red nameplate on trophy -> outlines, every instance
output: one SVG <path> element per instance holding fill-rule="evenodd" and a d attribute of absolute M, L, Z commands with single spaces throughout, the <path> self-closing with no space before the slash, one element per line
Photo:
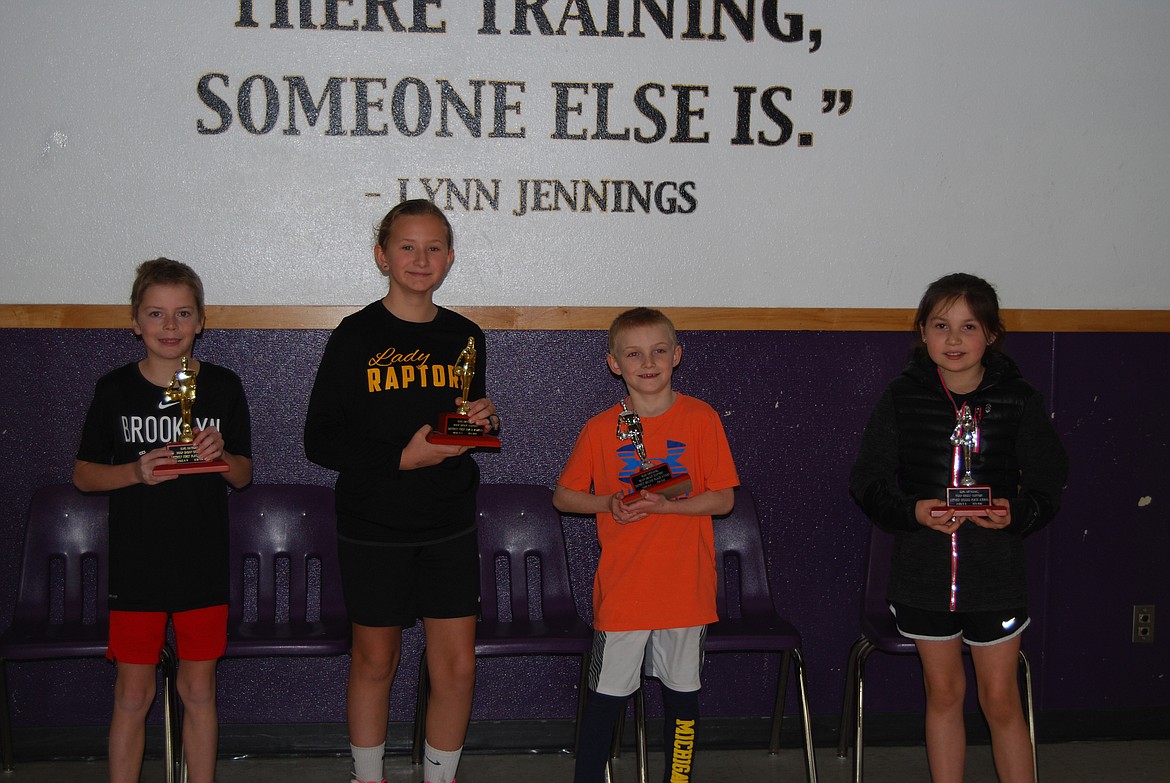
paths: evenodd
<path fill-rule="evenodd" d="M 483 426 L 472 423 L 468 415 L 452 412 L 441 413 L 438 428 L 427 434 L 426 439 L 430 443 L 446 445 L 453 445 L 486 448 L 499 448 L 501 444 L 500 439 L 496 436 L 487 434 Z"/>
<path fill-rule="evenodd" d="M 171 451 L 171 455 L 175 462 L 161 465 L 155 467 L 153 473 L 160 475 L 178 475 L 229 471 L 229 465 L 223 460 L 202 460 L 198 456 L 196 447 L 194 443 L 178 443 L 169 443 L 165 446 Z"/>
<path fill-rule="evenodd" d="M 669 499 L 688 493 L 692 490 L 692 483 L 688 473 L 684 473 L 677 476 L 673 475 L 668 464 L 660 463 L 638 471 L 631 475 L 628 479 L 634 488 L 634 492 L 622 496 L 622 503 L 630 503 L 642 497 L 641 492 L 644 490 L 662 495 Z"/>

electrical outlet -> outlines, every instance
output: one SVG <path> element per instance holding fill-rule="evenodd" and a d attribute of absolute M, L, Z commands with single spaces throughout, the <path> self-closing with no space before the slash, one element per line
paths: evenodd
<path fill-rule="evenodd" d="M 1132 642 L 1137 643 L 1150 643 L 1154 642 L 1155 605 L 1133 605 Z"/>

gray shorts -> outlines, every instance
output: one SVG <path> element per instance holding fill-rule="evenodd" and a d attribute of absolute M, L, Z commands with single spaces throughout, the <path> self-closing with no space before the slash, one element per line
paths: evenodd
<path fill-rule="evenodd" d="M 595 631 L 589 677 L 589 688 L 602 694 L 622 698 L 633 693 L 640 687 L 641 675 L 658 679 L 669 689 L 681 692 L 697 691 L 701 688 L 700 673 L 703 663 L 707 627 L 703 625 L 683 628 L 613 632 Z"/>

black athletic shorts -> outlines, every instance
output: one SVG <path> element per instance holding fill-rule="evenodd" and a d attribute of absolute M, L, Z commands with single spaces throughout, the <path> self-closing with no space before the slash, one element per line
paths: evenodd
<path fill-rule="evenodd" d="M 956 612 L 923 610 L 892 602 L 891 609 L 895 615 L 899 632 L 908 638 L 932 641 L 944 641 L 960 637 L 969 645 L 985 646 L 1003 642 L 1021 633 L 1030 621 L 1026 609 L 1022 608 L 1008 610 L 969 612 Z"/>
<path fill-rule="evenodd" d="M 431 544 L 417 545 L 394 545 L 371 542 L 358 542 L 339 537 L 339 556 L 344 597 L 351 622 L 372 627 L 413 626 L 417 618 L 452 618 L 478 615 L 479 608 L 479 571 L 477 532 L 473 529 L 454 538 Z"/>

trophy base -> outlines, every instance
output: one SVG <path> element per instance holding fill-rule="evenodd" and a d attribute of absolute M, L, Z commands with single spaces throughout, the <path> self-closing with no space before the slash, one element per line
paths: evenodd
<path fill-rule="evenodd" d="M 486 434 L 483 427 L 471 423 L 467 414 L 449 413 L 441 414 L 438 428 L 427 434 L 426 439 L 430 443 L 446 445 L 453 445 L 486 448 L 499 448 L 501 444 L 500 439 L 496 436 Z"/>
<path fill-rule="evenodd" d="M 221 460 L 213 460 L 194 463 L 169 464 L 156 467 L 152 472 L 157 475 L 180 475 L 206 473 L 226 472 L 230 469 L 227 463 Z"/>
<path fill-rule="evenodd" d="M 668 465 L 662 464 L 634 473 L 629 479 L 634 487 L 634 491 L 622 497 L 622 503 L 630 503 L 639 499 L 643 490 L 659 494 L 669 499 L 691 492 L 693 487 L 689 474 L 684 473 L 677 476 L 673 476 Z"/>
<path fill-rule="evenodd" d="M 198 458 L 194 444 L 190 443 L 171 443 L 166 446 L 170 451 L 175 462 L 155 467 L 153 473 L 157 475 L 180 475 L 217 472 L 225 472 L 229 470 L 228 464 L 222 460 L 202 460 Z"/>
<path fill-rule="evenodd" d="M 963 510 L 968 511 L 986 511 L 993 508 L 992 497 L 992 489 L 988 486 L 970 486 L 968 487 L 952 487 L 946 489 L 946 505 L 932 507 L 931 511 Z"/>

